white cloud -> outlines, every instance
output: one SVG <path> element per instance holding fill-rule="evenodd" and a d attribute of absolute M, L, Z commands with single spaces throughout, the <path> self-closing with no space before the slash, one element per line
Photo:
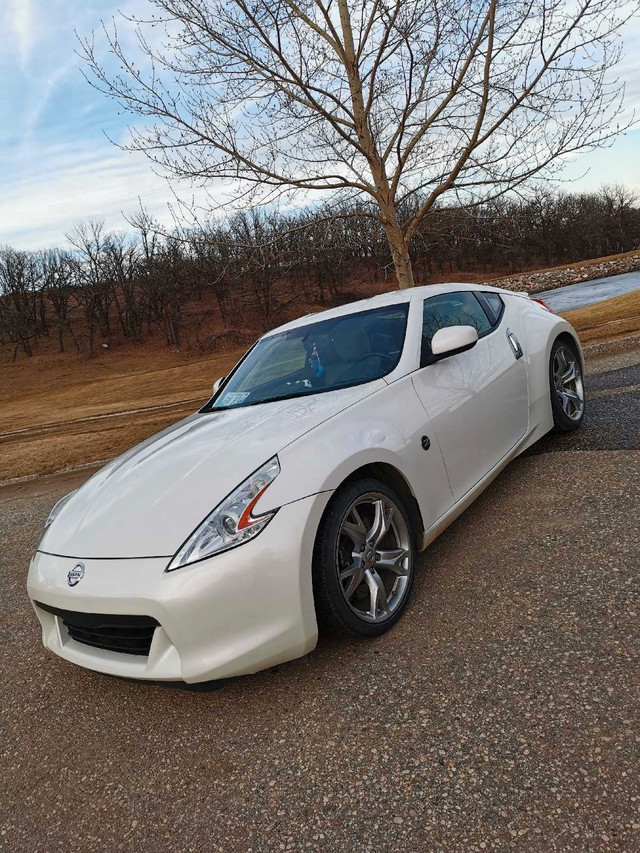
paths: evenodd
<path fill-rule="evenodd" d="M 146 0 L 4 0 L 0 0 L 0 66 L 3 76 L 0 104 L 6 102 L 0 126 L 0 245 L 6 243 L 28 249 L 64 243 L 64 234 L 77 220 L 91 215 L 104 218 L 109 228 L 120 229 L 127 227 L 121 212 L 131 212 L 138 207 L 138 199 L 166 224 L 172 224 L 167 205 L 173 194 L 165 181 L 153 173 L 150 163 L 143 155 L 120 151 L 104 139 L 101 128 L 123 139 L 125 118 L 119 117 L 116 105 L 88 87 L 79 76 L 74 27 L 87 36 L 103 17 L 108 21 L 118 5 L 125 5 L 126 12 L 144 16 L 149 7 Z M 640 188 L 640 129 L 617 141 L 613 148 L 567 158 L 565 189 L 590 191 L 605 182 L 625 183 Z M 618 70 L 627 85 L 625 109 L 640 108 L 640 23 L 637 19 L 626 28 L 624 57 Z M 120 26 L 120 36 L 133 46 L 133 27 Z M 186 200 L 192 196 L 187 186 L 180 192 Z M 153 37 L 160 39 L 162 28 L 158 26 Z M 195 197 L 205 199 L 202 190 Z"/>
<path fill-rule="evenodd" d="M 633 23 L 629 24 L 624 37 L 624 45 L 623 56 L 617 70 L 620 79 L 625 85 L 625 107 L 627 116 L 634 110 L 638 119 L 640 111 L 640 22 L 637 18 Z"/>
<path fill-rule="evenodd" d="M 5 20 L 3 28 L 5 35 L 3 39 L 7 47 L 13 44 L 17 47 L 22 67 L 26 66 L 30 58 L 35 32 L 35 23 L 32 8 L 31 0 L 9 0 L 5 13 Z"/>
<path fill-rule="evenodd" d="M 22 150 L 14 171 L 15 177 L 5 181 L 0 199 L 0 245 L 9 244 L 19 248 L 41 248 L 65 243 L 64 234 L 80 219 L 92 216 L 104 219 L 108 229 L 121 230 L 128 226 L 122 215 L 134 212 L 139 207 L 139 200 L 168 227 L 172 221 L 167 203 L 174 198 L 165 180 L 154 173 L 144 155 L 121 151 L 106 141 L 102 146 L 83 142 Z M 182 196 L 186 202 L 192 195 L 185 186 Z"/>

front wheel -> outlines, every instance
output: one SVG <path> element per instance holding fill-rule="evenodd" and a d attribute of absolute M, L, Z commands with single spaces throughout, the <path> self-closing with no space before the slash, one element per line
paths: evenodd
<path fill-rule="evenodd" d="M 555 427 L 560 431 L 569 431 L 577 429 L 583 420 L 585 405 L 584 388 L 580 360 L 576 348 L 563 339 L 555 340 L 551 353 L 549 369 L 551 401 Z"/>
<path fill-rule="evenodd" d="M 413 581 L 416 553 L 414 532 L 410 518 L 401 501 L 392 489 L 377 480 L 364 478 L 342 488 L 334 495 L 321 523 L 315 545 L 313 567 L 314 596 L 320 621 L 332 623 L 358 636 L 365 637 L 379 636 L 393 626 L 400 617 L 408 602 Z"/>

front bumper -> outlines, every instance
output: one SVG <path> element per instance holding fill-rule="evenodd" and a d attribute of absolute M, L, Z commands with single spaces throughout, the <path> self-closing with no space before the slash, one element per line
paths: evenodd
<path fill-rule="evenodd" d="M 104 673 L 132 678 L 197 682 L 248 674 L 309 653 L 318 641 L 312 589 L 311 570 L 313 547 L 319 522 L 331 493 L 321 493 L 282 507 L 264 531 L 254 539 L 232 550 L 169 573 L 165 571 L 169 559 L 163 556 L 140 559 L 102 559 L 56 556 L 38 551 L 29 568 L 27 590 L 40 621 L 44 646 L 70 662 Z M 72 639 L 61 618 L 37 606 L 35 602 L 63 610 L 90 613 L 151 616 L 160 624 L 154 631 L 148 656 L 104 650 Z M 68 585 L 67 574 L 82 559 L 86 571 L 82 579 L 74 588 Z"/>

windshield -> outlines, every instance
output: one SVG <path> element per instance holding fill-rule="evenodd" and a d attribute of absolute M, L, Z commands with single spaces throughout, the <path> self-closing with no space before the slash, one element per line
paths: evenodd
<path fill-rule="evenodd" d="M 408 311 L 408 302 L 312 323 L 263 338 L 249 352 L 230 375 L 218 393 L 202 411 L 232 408 L 347 387 L 373 381 L 391 372 L 398 365 L 404 342 Z"/>

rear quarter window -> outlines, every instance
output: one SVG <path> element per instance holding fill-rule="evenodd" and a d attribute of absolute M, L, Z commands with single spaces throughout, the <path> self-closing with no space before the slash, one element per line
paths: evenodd
<path fill-rule="evenodd" d="M 501 297 L 497 293 L 485 292 L 480 292 L 476 294 L 486 312 L 492 327 L 498 325 L 502 317 L 504 310 L 504 303 Z"/>

